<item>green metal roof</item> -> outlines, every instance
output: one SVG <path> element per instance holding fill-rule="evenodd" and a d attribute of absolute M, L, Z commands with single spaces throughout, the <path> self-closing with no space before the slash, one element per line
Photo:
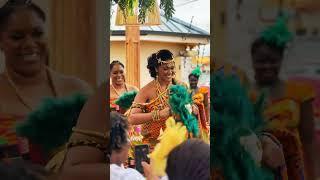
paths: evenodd
<path fill-rule="evenodd" d="M 209 38 L 210 34 L 204 30 L 179 19 L 174 17 L 167 21 L 162 13 L 161 14 L 161 25 L 149 26 L 140 26 L 140 34 L 143 35 L 151 34 L 158 35 L 169 35 L 176 36 L 178 35 L 185 36 Z M 119 26 L 111 25 L 111 34 L 115 36 L 120 35 L 125 35 L 125 26 Z"/>

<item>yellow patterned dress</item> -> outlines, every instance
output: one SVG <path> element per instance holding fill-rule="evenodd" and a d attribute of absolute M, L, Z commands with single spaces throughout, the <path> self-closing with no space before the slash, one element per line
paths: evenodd
<path fill-rule="evenodd" d="M 210 124 L 208 118 L 207 120 L 206 108 L 204 104 L 204 99 L 206 96 L 204 95 L 208 93 L 208 90 L 205 88 L 199 88 L 197 92 L 192 96 L 193 104 L 194 102 L 197 106 L 199 110 L 199 113 L 197 117 L 198 121 L 198 125 L 200 130 L 200 138 L 206 142 L 206 143 L 210 143 Z"/>
<path fill-rule="evenodd" d="M 301 120 L 300 115 L 301 104 L 306 101 L 312 99 L 314 96 L 314 92 L 312 88 L 304 84 L 293 82 L 286 82 L 285 87 L 285 93 L 284 97 L 267 101 L 266 107 L 264 111 L 264 115 L 268 123 L 268 131 L 274 135 L 280 142 L 282 144 L 286 162 L 288 175 L 288 179 L 293 180 L 302 180 L 306 178 L 304 164 L 302 144 L 300 139 L 300 135 L 298 129 L 299 124 Z M 258 95 L 257 91 L 251 91 L 251 97 L 254 101 Z"/>

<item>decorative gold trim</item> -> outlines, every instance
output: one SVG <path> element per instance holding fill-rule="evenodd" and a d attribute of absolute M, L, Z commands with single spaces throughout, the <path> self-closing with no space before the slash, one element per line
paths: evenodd
<path fill-rule="evenodd" d="M 72 129 L 73 132 L 88 136 L 92 136 L 104 139 L 105 140 L 107 140 L 110 136 L 110 134 L 108 133 L 102 133 L 94 131 L 89 130 L 85 130 L 74 127 Z"/>
<path fill-rule="evenodd" d="M 160 119 L 160 111 L 159 110 L 156 110 L 152 111 L 152 120 L 155 121 L 159 121 Z"/>
<path fill-rule="evenodd" d="M 162 65 L 163 64 L 171 65 L 175 65 L 175 61 L 173 59 L 165 61 L 163 61 L 159 58 L 158 60 L 157 58 L 158 64 Z"/>
<path fill-rule="evenodd" d="M 4 74 L 9 84 L 13 89 L 16 96 L 19 100 L 25 107 L 29 109 L 29 111 L 34 111 L 34 109 L 31 104 L 27 101 L 25 96 L 23 96 L 22 91 L 18 88 L 16 84 L 10 76 L 6 68 Z M 52 91 L 53 95 L 54 98 L 58 97 L 58 94 L 57 89 L 54 82 L 53 83 L 53 78 L 50 70 L 49 67 L 45 66 L 46 75 L 48 79 L 49 86 Z"/>

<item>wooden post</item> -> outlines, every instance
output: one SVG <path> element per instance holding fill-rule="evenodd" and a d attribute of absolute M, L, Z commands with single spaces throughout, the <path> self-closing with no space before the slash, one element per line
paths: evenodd
<path fill-rule="evenodd" d="M 133 85 L 139 88 L 140 88 L 140 26 L 138 25 L 126 25 L 126 75 L 126 83 Z"/>
<path fill-rule="evenodd" d="M 49 63 L 52 68 L 57 71 L 68 75 L 72 75 L 88 82 L 93 87 L 97 87 L 97 73 L 96 30 L 96 1 L 80 0 L 52 0 L 50 6 L 51 17 L 50 22 L 50 59 Z"/>

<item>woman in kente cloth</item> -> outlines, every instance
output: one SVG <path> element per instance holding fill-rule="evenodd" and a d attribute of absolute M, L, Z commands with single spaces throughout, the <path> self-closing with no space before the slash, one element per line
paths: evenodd
<path fill-rule="evenodd" d="M 116 60 L 117 61 L 112 61 L 110 64 L 110 76 L 111 80 L 110 89 L 110 107 L 111 111 L 117 111 L 123 114 L 125 113 L 125 109 L 121 109 L 115 102 L 122 94 L 133 91 L 138 91 L 138 88 L 129 84 L 125 83 L 125 73 L 124 66 L 121 62 Z"/>
<path fill-rule="evenodd" d="M 108 146 L 109 144 L 109 138 L 110 118 L 106 116 L 107 102 L 105 99 L 106 93 L 107 83 L 103 83 L 97 90 L 95 94 L 89 97 L 80 94 L 65 98 L 58 99 L 50 98 L 43 102 L 39 107 L 28 116 L 27 120 L 17 127 L 17 131 L 20 136 L 28 138 L 32 143 L 36 143 L 50 156 L 50 160 L 46 165 L 46 169 L 58 176 L 60 180 L 89 179 L 104 180 L 109 178 L 109 166 L 108 155 L 110 154 Z"/>
<path fill-rule="evenodd" d="M 288 180 L 287 173 L 285 166 L 285 161 L 281 145 L 277 139 L 270 134 L 263 131 L 266 125 L 262 113 L 264 99 L 263 95 L 259 97 L 257 103 L 253 104 L 250 99 L 247 89 L 243 86 L 238 78 L 234 76 L 218 74 L 214 74 L 211 78 L 213 82 L 213 99 L 211 107 L 211 133 L 210 137 L 211 161 L 211 165 L 212 179 L 217 180 L 257 180 Z M 283 168 L 278 168 L 284 165 Z"/>
<path fill-rule="evenodd" d="M 314 92 L 312 88 L 305 83 L 289 81 L 280 79 L 279 74 L 287 43 L 294 37 L 288 29 L 286 25 L 286 19 L 280 16 L 275 24 L 267 28 L 261 34 L 253 43 L 251 49 L 252 61 L 255 74 L 255 82 L 251 89 L 251 98 L 254 102 L 258 94 L 262 92 L 267 94 L 266 106 L 264 110 L 264 116 L 268 123 L 268 131 L 272 133 L 281 143 L 283 147 L 288 174 L 288 178 L 291 180 L 314 179 L 314 164 L 313 160 L 314 152 L 314 124 L 312 108 L 312 104 L 314 97 Z"/>
<path fill-rule="evenodd" d="M 188 76 L 190 85 L 189 90 L 193 101 L 197 106 L 199 110 L 198 118 L 199 122 L 200 132 L 201 140 L 202 138 L 205 142 L 209 143 L 209 132 L 210 128 L 209 119 L 209 106 L 208 99 L 209 101 L 208 89 L 203 87 L 198 88 L 198 82 L 201 75 L 201 71 L 199 66 L 193 70 Z"/>
<path fill-rule="evenodd" d="M 122 114 L 126 114 L 125 113 L 130 107 L 134 98 L 138 91 L 138 88 L 134 86 L 130 85 L 125 82 L 125 68 L 123 64 L 119 61 L 115 60 L 110 63 L 110 76 L 111 80 L 110 89 L 110 110 L 112 111 L 116 111 Z M 142 139 L 139 129 L 140 131 L 140 126 L 130 126 L 129 131 L 129 135 L 132 145 L 136 145 L 141 144 Z M 133 149 L 130 149 L 130 152 L 129 157 L 133 157 Z"/>
<path fill-rule="evenodd" d="M 16 146 L 19 156 L 26 160 L 30 160 L 34 163 L 39 164 L 45 164 L 48 158 L 38 144 L 30 143 L 27 139 L 17 136 L 15 129 L 16 124 L 23 122 L 27 116 L 39 106 L 45 97 L 61 98 L 70 96 L 76 93 L 91 94 L 92 89 L 86 82 L 74 77 L 61 74 L 47 66 L 48 58 L 50 53 L 48 47 L 47 34 L 45 30 L 46 19 L 46 13 L 36 4 L 29 0 L 24 0 L 20 1 L 14 0 L 0 0 L 0 51 L 4 54 L 5 67 L 4 72 L 0 72 L 0 137 L 6 140 L 8 146 Z"/>
<path fill-rule="evenodd" d="M 158 138 L 160 134 L 161 130 L 165 130 L 165 122 L 169 117 L 173 115 L 173 110 L 172 110 L 169 102 L 170 92 L 170 88 L 174 85 L 181 85 L 175 90 L 179 90 L 181 88 L 187 92 L 186 84 L 183 84 L 175 79 L 175 63 L 173 58 L 173 54 L 168 50 L 164 49 L 152 54 L 148 59 L 148 63 L 147 67 L 149 70 L 151 77 L 155 78 L 140 90 L 136 96 L 132 105 L 128 113 L 128 117 L 129 123 L 133 125 L 137 125 L 141 124 L 142 126 L 141 132 L 143 136 L 143 142 L 150 145 L 151 151 L 155 145 L 159 142 Z M 194 113 L 197 113 L 197 107 L 189 105 L 189 109 L 192 109 Z"/>

